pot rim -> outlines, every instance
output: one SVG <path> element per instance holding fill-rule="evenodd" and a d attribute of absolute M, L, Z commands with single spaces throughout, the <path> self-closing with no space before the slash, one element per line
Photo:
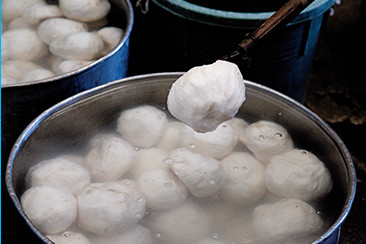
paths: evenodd
<path fill-rule="evenodd" d="M 123 35 L 121 40 L 118 45 L 105 55 L 102 57 L 92 62 L 91 63 L 80 68 L 64 74 L 59 75 L 44 79 L 34 81 L 22 82 L 11 84 L 1 84 L 1 90 L 3 90 L 28 86 L 35 86 L 39 84 L 51 82 L 61 81 L 65 79 L 79 74 L 87 71 L 93 67 L 105 61 L 115 54 L 119 50 L 127 43 L 133 27 L 134 21 L 134 14 L 132 6 L 130 0 L 117 0 L 122 1 L 126 3 L 127 10 L 126 8 L 127 17 L 127 24 L 125 29 L 123 29 Z"/>
<path fill-rule="evenodd" d="M 21 204 L 12 184 L 12 174 L 13 162 L 16 157 L 18 152 L 22 145 L 38 126 L 41 123 L 51 115 L 71 105 L 103 92 L 106 92 L 133 82 L 141 82 L 142 79 L 151 78 L 178 78 L 186 72 L 163 72 L 161 73 L 155 73 L 139 75 L 124 78 L 101 85 L 72 96 L 56 104 L 42 113 L 29 124 L 23 131 L 16 141 L 11 151 L 7 164 L 5 175 L 5 179 L 8 192 L 16 208 L 34 232 L 45 242 L 49 241 L 31 222 L 25 214 L 22 208 Z M 290 106 L 296 110 L 305 113 L 307 117 L 322 129 L 332 140 L 338 147 L 342 156 L 344 159 L 348 177 L 348 189 L 345 203 L 339 216 L 329 228 L 320 236 L 312 243 L 320 243 L 330 238 L 332 234 L 340 229 L 340 227 L 350 212 L 356 192 L 356 188 L 357 180 L 356 173 L 350 153 L 341 139 L 329 125 L 316 114 L 297 101 L 277 91 L 263 85 L 253 82 L 245 80 L 245 85 L 255 90 L 259 90 L 273 97 Z"/>
<path fill-rule="evenodd" d="M 265 12 L 238 12 L 219 10 L 209 8 L 190 3 L 184 0 L 153 0 L 157 5 L 171 13 L 178 16 L 195 22 L 226 27 L 243 28 L 247 27 L 256 28 L 262 23 L 275 13 L 275 11 Z M 312 19 L 322 14 L 331 8 L 335 0 L 315 0 L 294 19 L 287 25 L 292 25 L 303 22 L 307 20 Z"/>

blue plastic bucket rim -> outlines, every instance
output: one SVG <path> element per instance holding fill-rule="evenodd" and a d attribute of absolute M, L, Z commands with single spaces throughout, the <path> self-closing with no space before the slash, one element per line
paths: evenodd
<path fill-rule="evenodd" d="M 275 13 L 275 11 L 269 12 L 237 12 L 218 10 L 205 7 L 190 3 L 184 0 L 152 0 L 155 4 L 173 14 L 192 21 L 211 25 L 235 28 L 255 28 L 257 27 Z M 318 16 L 322 15 L 334 5 L 334 0 L 315 0 L 311 4 L 298 15 L 294 20 L 289 23 L 289 25 L 293 25 L 299 23 L 316 18 Z"/>

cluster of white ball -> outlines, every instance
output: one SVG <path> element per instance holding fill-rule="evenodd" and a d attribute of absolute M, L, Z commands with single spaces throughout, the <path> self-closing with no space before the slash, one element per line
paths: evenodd
<path fill-rule="evenodd" d="M 236 233 L 245 233 L 243 225 L 234 227 L 227 231 L 219 227 L 223 222 L 223 213 L 252 209 L 254 214 L 242 218 L 246 223 L 253 222 L 252 231 L 247 231 L 246 241 L 263 239 L 265 244 L 272 240 L 277 243 L 290 238 L 316 233 L 322 229 L 323 223 L 317 212 L 308 202 L 322 198 L 331 190 L 332 182 L 329 172 L 321 161 L 310 152 L 294 148 L 294 143 L 285 128 L 278 124 L 268 121 L 260 121 L 250 124 L 239 118 L 234 118 L 221 124 L 213 132 L 198 133 L 181 122 L 169 120 L 167 115 L 161 110 L 149 104 L 121 111 L 117 124 L 116 133 L 95 135 L 89 142 L 87 153 L 82 157 L 64 156 L 41 162 L 30 169 L 26 178 L 28 189 L 21 198 L 25 212 L 35 225 L 51 239 L 59 241 L 77 239 L 84 244 L 87 237 L 91 243 L 128 243 L 140 244 L 163 243 L 225 243 L 224 239 L 215 238 L 218 234 L 233 233 L 235 228 L 241 228 Z M 207 202 L 224 205 L 220 211 L 201 206 Z M 230 222 L 236 216 L 230 215 L 224 222 Z M 85 233 L 93 233 L 92 239 Z M 226 239 L 231 241 L 235 234 Z"/>
<path fill-rule="evenodd" d="M 89 64 L 111 51 L 120 41 L 123 35 L 123 30 L 117 27 L 107 26 L 108 22 L 106 17 L 112 5 L 106 0 L 59 0 L 57 4 L 49 4 L 44 0 L 2 0 L 1 5 L 1 32 L 1 80 L 2 84 L 12 84 L 20 82 L 28 82 L 52 77 L 73 71 Z"/>

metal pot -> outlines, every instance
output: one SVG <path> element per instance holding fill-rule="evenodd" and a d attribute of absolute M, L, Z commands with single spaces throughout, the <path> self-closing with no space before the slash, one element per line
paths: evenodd
<path fill-rule="evenodd" d="M 46 237 L 38 231 L 25 214 L 20 203 L 19 199 L 24 191 L 24 184 L 25 176 L 29 168 L 37 162 L 55 156 L 60 152 L 76 153 L 97 130 L 103 130 L 116 127 L 115 121 L 121 110 L 143 104 L 151 104 L 165 109 L 167 96 L 171 84 L 183 73 L 157 73 L 126 78 L 83 92 L 59 103 L 41 114 L 26 128 L 18 139 L 12 150 L 6 172 L 6 182 L 8 191 L 17 209 L 34 233 L 44 241 L 50 243 Z M 331 226 L 323 233 L 317 239 L 314 243 L 337 243 L 340 232 L 340 227 L 350 210 L 354 198 L 356 185 L 356 176 L 351 157 L 346 147 L 341 140 L 330 127 L 315 114 L 296 101 L 269 88 L 250 82 L 246 82 L 247 92 L 247 99 L 237 115 L 250 122 L 262 119 L 270 120 L 283 125 L 294 139 L 297 147 L 311 151 L 324 162 L 332 174 L 335 189 L 322 202 L 321 211 L 328 212 L 331 220 Z"/>
<path fill-rule="evenodd" d="M 1 114 L 1 127 L 2 160 L 5 162 L 15 141 L 25 127 L 44 110 L 68 97 L 80 92 L 108 82 L 123 78 L 127 76 L 127 72 L 129 56 L 129 41 L 134 19 L 133 10 L 129 0 L 110 0 L 112 6 L 110 12 L 107 17 L 108 21 L 108 25 L 118 27 L 124 29 L 124 34 L 119 44 L 110 52 L 101 58 L 86 66 L 72 72 L 46 79 L 31 82 L 15 84 L 6 84 L 1 86 L 1 101 L 2 105 Z"/>

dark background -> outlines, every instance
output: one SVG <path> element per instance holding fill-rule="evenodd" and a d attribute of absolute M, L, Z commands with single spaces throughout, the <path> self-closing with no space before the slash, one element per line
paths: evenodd
<path fill-rule="evenodd" d="M 341 229 L 340 244 L 366 243 L 366 143 L 365 139 L 366 135 L 366 4 L 365 0 L 345 0 L 333 7 L 334 13 L 328 20 L 320 34 L 315 55 L 313 60 L 305 102 L 305 105 L 315 112 L 332 127 L 341 138 L 350 152 L 356 169 L 357 179 L 356 196 L 351 210 Z"/>

